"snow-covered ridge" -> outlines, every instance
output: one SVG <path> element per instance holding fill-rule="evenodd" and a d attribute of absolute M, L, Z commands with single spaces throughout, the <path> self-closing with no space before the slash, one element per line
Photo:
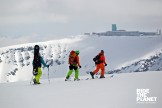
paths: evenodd
<path fill-rule="evenodd" d="M 162 71 L 162 50 L 157 53 L 153 54 L 150 56 L 148 56 L 148 57 L 135 62 L 127 66 L 124 66 L 118 69 L 113 70 L 106 72 L 110 74 L 111 73 L 116 73 L 131 72 L 138 72 L 153 71 Z"/>
<path fill-rule="evenodd" d="M 0 49 L 0 68 L 1 66 L 0 73 L 0 82 L 11 82 L 25 79 L 29 79 L 29 76 L 31 76 L 31 72 L 28 71 L 32 71 L 32 64 L 34 49 L 33 49 L 36 44 L 40 46 L 40 53 L 45 59 L 46 63 L 51 65 L 52 67 L 54 63 L 55 64 L 58 64 L 56 65 L 64 64 L 65 60 L 65 54 L 66 56 L 68 52 L 67 50 L 70 45 L 81 40 L 81 38 L 80 37 L 76 37 L 72 38 L 68 38 L 57 40 L 50 41 L 37 43 L 32 43 L 19 45 L 11 46 L 3 48 Z"/>
<path fill-rule="evenodd" d="M 33 49 L 34 45 L 38 44 L 40 47 L 40 52 L 47 64 L 50 64 L 50 78 L 57 77 L 65 77 L 68 70 L 68 61 L 67 63 L 69 52 L 72 50 L 76 50 L 76 49 L 80 50 L 80 59 L 82 67 L 80 70 L 80 75 L 84 75 L 88 72 L 92 71 L 96 68 L 93 61 L 93 57 L 97 55 L 102 48 L 105 52 L 105 55 L 108 66 L 106 68 L 106 73 L 116 73 L 127 72 L 152 71 L 158 71 L 162 70 L 162 42 L 162 37 L 159 36 L 155 37 L 114 37 L 109 37 L 85 36 L 74 36 L 74 37 L 57 40 L 53 40 L 45 42 L 32 43 L 12 46 L 7 47 L 3 48 L 0 48 L 0 82 L 12 82 L 19 81 L 30 80 L 32 76 L 32 71 Z M 47 78 L 47 73 L 48 71 L 45 67 L 43 70 L 43 74 L 42 78 Z"/>

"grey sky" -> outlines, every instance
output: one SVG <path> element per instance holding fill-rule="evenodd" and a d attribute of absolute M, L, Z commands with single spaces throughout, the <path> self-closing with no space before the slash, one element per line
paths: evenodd
<path fill-rule="evenodd" d="M 14 36 L 29 35 L 37 34 L 42 36 L 53 35 L 67 35 L 82 34 L 85 32 L 97 32 L 111 30 L 111 24 L 117 24 L 118 29 L 135 30 L 146 31 L 155 31 L 158 29 L 162 29 L 162 0 L 0 0 L 0 35 Z"/>

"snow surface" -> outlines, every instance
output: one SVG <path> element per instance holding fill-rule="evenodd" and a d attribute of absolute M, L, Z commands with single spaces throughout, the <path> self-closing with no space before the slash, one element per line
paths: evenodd
<path fill-rule="evenodd" d="M 102 48 L 105 52 L 106 60 L 108 65 L 106 68 L 106 72 L 125 72 L 148 71 L 153 71 L 162 70 L 162 36 L 121 36 L 123 37 L 115 36 L 91 36 L 79 35 L 75 36 L 57 40 L 53 40 L 45 42 L 32 43 L 12 46 L 0 48 L 0 83 L 8 82 L 25 81 L 29 81 L 32 76 L 32 71 L 33 49 L 34 45 L 36 44 L 40 45 L 41 49 L 40 53 L 48 64 L 50 64 L 50 78 L 59 77 L 65 77 L 68 70 L 68 56 L 70 51 L 76 49 L 80 50 L 80 60 L 82 67 L 80 70 L 80 76 L 86 75 L 86 71 L 90 71 L 94 70 L 95 66 L 93 60 L 92 62 L 93 57 L 97 55 Z M 44 68 L 42 78 L 47 78 L 47 74 L 48 70 Z M 149 59 L 155 56 L 156 59 Z M 117 70 L 120 69 L 120 71 Z"/>
<path fill-rule="evenodd" d="M 161 84 L 162 86 L 162 71 L 153 71 L 151 72 L 131 73 L 115 74 L 111 79 L 108 75 L 106 79 L 96 79 L 76 81 L 71 81 L 65 82 L 63 78 L 58 78 L 50 79 L 50 84 L 47 79 L 41 79 L 42 85 L 30 85 L 29 81 L 22 82 L 6 83 L 0 83 L 0 108 L 161 108 L 162 104 L 162 92 L 161 94 L 162 89 Z M 153 103 L 137 103 L 136 100 L 137 96 L 136 93 L 136 89 L 150 89 L 150 95 L 148 96 L 157 97 L 157 101 Z M 81 77 L 81 79 L 85 79 L 91 76 L 84 76 L 86 77 Z"/>

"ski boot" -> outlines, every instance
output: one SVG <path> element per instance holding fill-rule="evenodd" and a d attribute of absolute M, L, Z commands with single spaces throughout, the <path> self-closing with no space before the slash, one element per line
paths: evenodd
<path fill-rule="evenodd" d="M 35 84 L 37 84 L 36 79 L 34 77 L 33 82 Z"/>
<path fill-rule="evenodd" d="M 74 81 L 79 81 L 80 79 L 79 78 L 75 78 Z"/>
<path fill-rule="evenodd" d="M 90 72 L 90 74 L 92 78 L 93 80 L 94 78 L 94 73 L 92 72 Z"/>
<path fill-rule="evenodd" d="M 100 76 L 100 80 L 102 78 L 105 78 L 105 76 Z"/>
<path fill-rule="evenodd" d="M 67 76 L 65 80 L 66 81 L 70 80 L 69 79 L 69 76 Z"/>
<path fill-rule="evenodd" d="M 36 81 L 36 79 L 33 79 L 34 85 L 38 84 L 42 84 L 41 83 Z"/>

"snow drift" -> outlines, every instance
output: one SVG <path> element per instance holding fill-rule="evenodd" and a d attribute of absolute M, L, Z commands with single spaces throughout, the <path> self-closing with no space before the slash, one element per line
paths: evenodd
<path fill-rule="evenodd" d="M 73 81 L 65 82 L 63 78 L 55 78 L 50 80 L 50 84 L 47 79 L 41 79 L 42 85 L 29 85 L 29 81 L 25 82 L 5 83 L 0 83 L 0 107 L 3 108 L 37 108 L 35 107 L 42 108 L 97 108 L 161 108 L 162 104 L 162 92 L 161 94 L 162 86 L 161 88 L 162 80 L 162 71 L 157 72 L 153 71 L 154 72 L 128 73 L 118 74 L 114 74 L 114 77 L 110 78 L 109 75 L 104 79 L 85 80 L 77 81 Z M 145 102 L 139 103 L 136 101 L 137 95 L 136 89 L 149 89 L 148 97 L 157 97 L 157 100 L 154 102 Z M 91 76 L 80 77 L 82 80 Z"/>

